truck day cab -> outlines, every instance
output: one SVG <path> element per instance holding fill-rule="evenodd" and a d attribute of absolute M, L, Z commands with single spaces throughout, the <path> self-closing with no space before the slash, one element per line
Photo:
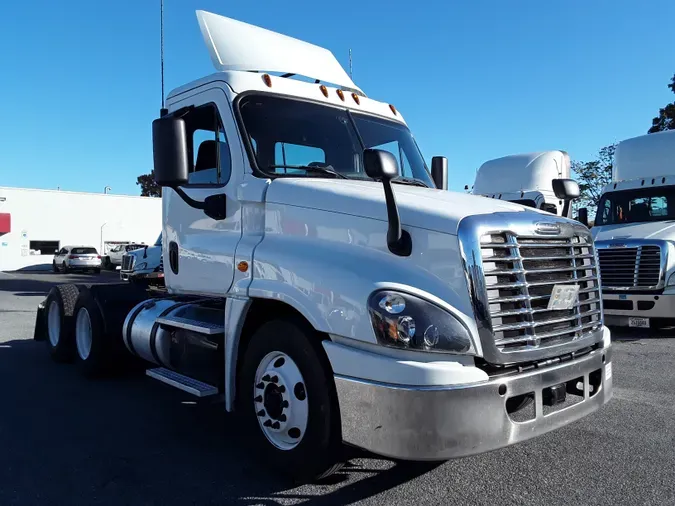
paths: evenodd
<path fill-rule="evenodd" d="M 675 130 L 631 138 L 620 142 L 616 148 L 611 182 L 605 187 L 597 209 L 595 224 L 592 230 L 600 262 L 602 276 L 604 308 L 608 324 L 633 327 L 658 327 L 675 325 Z"/>
<path fill-rule="evenodd" d="M 268 455 L 260 461 L 303 478 L 324 476 L 341 466 L 343 441 L 384 456 L 412 460 L 439 460 L 485 452 L 535 437 L 590 414 L 611 399 L 612 386 L 610 333 L 603 324 L 594 247 L 588 229 L 570 220 L 510 203 L 447 191 L 447 161 L 435 157 L 430 174 L 399 110 L 365 96 L 327 50 L 241 22 L 199 11 L 198 20 L 217 73 L 172 91 L 160 118 L 153 123 L 155 176 L 163 188 L 163 252 L 167 293 L 151 296 L 131 285 L 58 286 L 38 309 L 36 337 L 45 339 L 55 360 L 74 359 L 85 374 L 92 375 L 124 363 L 130 354 L 157 365 L 147 375 L 198 396 L 223 395 L 226 411 L 238 410 L 255 430 L 255 444 Z M 291 78 L 295 75 L 310 77 L 310 82 Z"/>
<path fill-rule="evenodd" d="M 570 201 L 578 196 L 578 185 L 570 179 L 571 167 L 569 155 L 566 151 L 554 150 L 550 151 L 511 155 L 487 161 L 479 167 L 472 190 L 472 194 L 504 200 L 546 211 L 559 216 L 571 217 Z"/>

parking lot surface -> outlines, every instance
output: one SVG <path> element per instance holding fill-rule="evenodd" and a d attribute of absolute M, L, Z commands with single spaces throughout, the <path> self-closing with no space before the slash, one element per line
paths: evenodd
<path fill-rule="evenodd" d="M 330 482 L 296 487 L 277 474 L 263 471 L 247 445 L 248 432 L 235 416 L 224 414 L 221 404 L 195 403 L 192 397 L 140 375 L 95 381 L 83 380 L 72 366 L 56 364 L 49 359 L 45 344 L 32 341 L 36 305 L 56 282 L 118 281 L 117 274 L 79 275 L 0 273 L 0 505 L 66 505 L 307 504 L 311 505 L 364 504 L 598 505 L 675 504 L 675 339 L 623 332 L 614 343 L 614 399 L 600 411 L 572 425 L 528 442 L 488 454 L 437 464 L 401 464 L 354 451 L 347 467 Z"/>

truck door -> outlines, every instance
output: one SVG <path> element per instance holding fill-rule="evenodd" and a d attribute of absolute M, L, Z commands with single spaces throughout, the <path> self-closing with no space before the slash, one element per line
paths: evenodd
<path fill-rule="evenodd" d="M 234 251 L 241 236 L 240 217 L 240 205 L 236 197 L 236 188 L 242 176 L 243 156 L 239 145 L 233 117 L 227 97 L 222 89 L 214 87 L 198 92 L 181 101 L 174 101 L 171 105 L 171 113 L 180 115 L 186 122 L 188 147 L 189 169 L 188 183 L 181 188 L 192 199 L 202 201 L 209 196 L 220 193 L 226 195 L 226 218 L 221 220 L 212 219 L 201 210 L 190 207 L 172 189 L 164 188 L 163 212 L 164 226 L 163 252 L 165 279 L 169 291 L 221 295 L 227 293 L 233 281 L 234 271 Z M 230 140 L 234 141 L 234 150 Z"/>

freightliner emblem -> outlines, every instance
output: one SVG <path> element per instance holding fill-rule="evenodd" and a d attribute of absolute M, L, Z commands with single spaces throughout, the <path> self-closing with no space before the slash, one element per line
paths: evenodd
<path fill-rule="evenodd" d="M 535 225 L 535 233 L 543 235 L 557 235 L 561 233 L 561 228 L 559 224 L 551 222 L 536 222 Z"/>

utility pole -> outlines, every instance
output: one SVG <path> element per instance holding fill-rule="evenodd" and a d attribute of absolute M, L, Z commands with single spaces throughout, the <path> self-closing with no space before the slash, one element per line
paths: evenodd
<path fill-rule="evenodd" d="M 160 0 L 160 50 L 161 82 L 161 108 L 160 115 L 162 116 L 166 113 L 165 108 L 165 102 L 164 79 L 164 40 L 163 7 L 163 0 Z"/>

